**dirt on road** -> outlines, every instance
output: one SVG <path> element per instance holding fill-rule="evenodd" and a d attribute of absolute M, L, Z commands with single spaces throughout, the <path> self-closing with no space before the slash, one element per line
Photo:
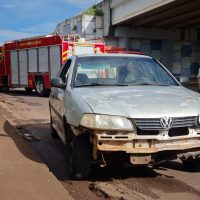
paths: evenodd
<path fill-rule="evenodd" d="M 18 91 L 14 90 L 6 94 L 0 93 L 0 111 L 18 129 L 19 133 L 28 143 L 31 147 L 41 158 L 43 162 L 47 165 L 50 170 L 69 192 L 71 196 L 78 200 L 80 199 L 89 200 L 97 199 L 100 200 L 109 199 L 113 200 L 132 199 L 140 200 L 159 199 L 180 199 L 184 200 L 189 199 L 196 200 L 200 200 L 200 172 L 192 172 L 186 171 L 181 163 L 177 160 L 164 163 L 161 165 L 156 167 L 130 168 L 120 168 L 116 167 L 108 168 L 93 168 L 90 179 L 86 181 L 70 181 L 66 172 L 64 156 L 65 150 L 64 146 L 59 139 L 52 139 L 49 134 L 49 119 L 48 98 L 35 97 L 34 94 L 28 95 L 23 91 Z"/>

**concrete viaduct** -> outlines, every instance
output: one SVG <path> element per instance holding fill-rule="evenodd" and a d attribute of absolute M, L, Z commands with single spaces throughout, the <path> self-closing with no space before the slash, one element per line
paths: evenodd
<path fill-rule="evenodd" d="M 104 36 L 107 43 L 111 45 L 122 46 L 129 50 L 138 50 L 150 55 L 159 60 L 175 74 L 190 76 L 197 75 L 200 62 L 200 0 L 104 0 Z"/>

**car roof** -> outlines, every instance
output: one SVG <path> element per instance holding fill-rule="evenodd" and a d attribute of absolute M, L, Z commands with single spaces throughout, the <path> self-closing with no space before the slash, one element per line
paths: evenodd
<path fill-rule="evenodd" d="M 145 58 L 153 58 L 151 57 L 146 55 L 136 54 L 132 54 L 116 53 L 105 53 L 101 54 L 85 54 L 75 55 L 78 57 L 130 57 Z"/>

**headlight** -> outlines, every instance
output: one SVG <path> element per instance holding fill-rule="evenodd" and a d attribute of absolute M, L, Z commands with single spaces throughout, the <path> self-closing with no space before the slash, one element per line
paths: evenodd
<path fill-rule="evenodd" d="M 80 122 L 81 126 L 86 127 L 92 129 L 108 130 L 131 131 L 133 130 L 133 127 L 131 122 L 127 118 L 118 116 L 114 116 L 95 114 L 84 114 Z"/>
<path fill-rule="evenodd" d="M 200 116 L 198 116 L 197 119 L 197 125 L 199 128 L 200 124 Z"/>

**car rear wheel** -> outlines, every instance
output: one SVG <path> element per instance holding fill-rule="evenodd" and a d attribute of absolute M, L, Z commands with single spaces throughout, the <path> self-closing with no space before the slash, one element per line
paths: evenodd
<path fill-rule="evenodd" d="M 185 160 L 182 160 L 183 163 L 186 169 L 190 171 L 196 171 L 194 172 L 200 171 L 200 158 L 195 159 L 189 158 Z"/>
<path fill-rule="evenodd" d="M 72 136 L 70 139 L 69 137 L 66 146 L 66 159 L 67 171 L 70 179 L 87 179 L 90 173 L 91 169 L 91 151 L 90 147 L 89 138 L 86 136 L 88 135 L 81 135 L 77 136 Z"/>

